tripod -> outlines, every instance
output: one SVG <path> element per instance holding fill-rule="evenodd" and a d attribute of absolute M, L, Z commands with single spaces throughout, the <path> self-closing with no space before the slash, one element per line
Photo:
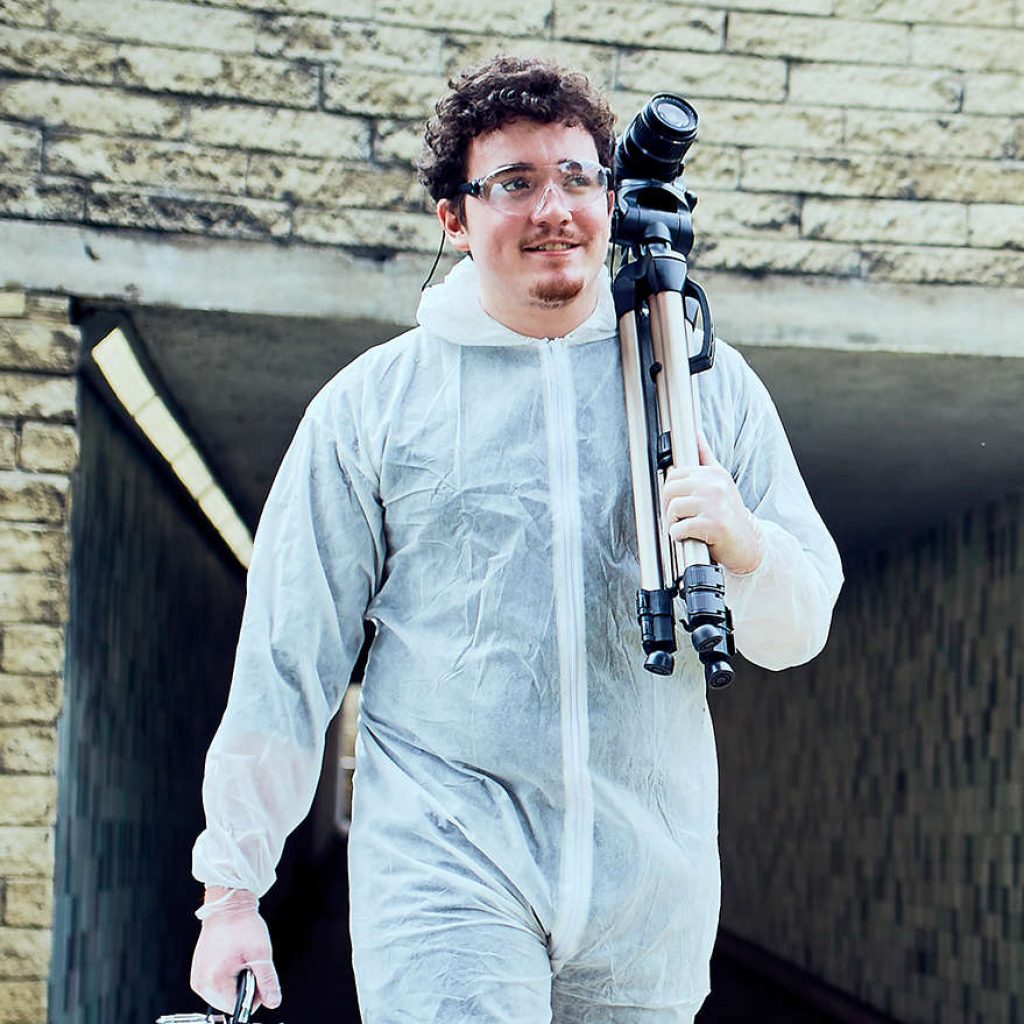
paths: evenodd
<path fill-rule="evenodd" d="M 621 139 L 616 152 L 617 195 L 612 240 L 627 258 L 612 284 L 621 346 L 632 481 L 640 567 L 640 586 L 636 600 L 646 670 L 663 676 L 673 673 L 676 646 L 673 604 L 678 595 L 686 606 L 683 624 L 702 663 L 708 686 L 721 689 L 732 681 L 734 649 L 731 616 L 725 602 L 724 571 L 712 559 L 707 544 L 698 540 L 672 541 L 662 514 L 661 485 L 668 468 L 699 465 L 700 404 L 697 374 L 712 367 L 714 359 L 714 328 L 706 294 L 688 275 L 687 257 L 693 244 L 692 211 L 697 198 L 679 187 L 682 155 L 696 137 L 697 115 L 685 99 L 662 93 L 651 100 Z M 703 333 L 700 352 L 691 354 L 698 319 Z"/>

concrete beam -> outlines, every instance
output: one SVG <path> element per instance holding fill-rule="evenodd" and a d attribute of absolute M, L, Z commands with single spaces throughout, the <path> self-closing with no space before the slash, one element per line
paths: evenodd
<path fill-rule="evenodd" d="M 0 287 L 20 288 L 147 305 L 285 316 L 375 320 L 398 325 L 412 324 L 421 282 L 431 262 L 421 255 L 401 255 L 385 262 L 360 258 L 330 247 L 227 240 L 5 220 L 0 222 Z M 853 280 L 775 275 L 764 277 L 719 273 L 703 276 L 695 266 L 694 275 L 706 281 L 720 335 L 742 346 L 947 355 L 1024 356 L 1024 290 L 957 286 L 896 285 Z"/>

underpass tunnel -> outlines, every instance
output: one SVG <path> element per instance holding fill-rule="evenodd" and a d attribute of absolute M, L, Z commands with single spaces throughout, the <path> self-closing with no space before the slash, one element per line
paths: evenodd
<path fill-rule="evenodd" d="M 74 493 L 66 688 L 60 743 L 54 954 L 51 988 L 52 1019 L 78 1024 L 111 1020 L 153 1021 L 160 1014 L 200 1008 L 188 988 L 189 964 L 199 925 L 192 913 L 201 899 L 201 887 L 190 877 L 191 847 L 203 824 L 200 790 L 205 752 L 224 709 L 245 593 L 245 559 L 222 536 L 224 503 L 233 507 L 248 533 L 254 531 L 271 479 L 307 402 L 331 375 L 368 344 L 398 332 L 392 325 L 378 326 L 368 340 L 366 325 L 191 313 L 167 309 L 111 307 L 81 302 L 75 313 L 84 348 L 79 386 L 80 466 Z M 333 857 L 333 875 L 344 880 L 344 792 L 352 763 L 341 764 L 341 718 L 328 735 L 323 777 L 311 813 L 289 841 L 274 886 L 262 905 L 278 943 L 277 958 L 285 975 L 291 961 L 289 936 L 309 917 L 314 867 Z M 135 369 L 119 369 L 121 393 L 108 380 L 96 354 L 113 339 L 126 344 Z M 199 500 L 184 484 L 200 469 Z M 140 400 L 124 392 L 125 381 L 144 390 Z M 163 453 L 155 440 L 176 449 Z"/>
<path fill-rule="evenodd" d="M 117 329 L 248 531 L 254 531 L 274 473 L 307 402 L 333 374 L 363 350 L 404 330 L 390 323 L 244 315 L 80 302 L 77 314 L 84 352 L 80 389 L 81 468 L 74 490 L 70 621 L 61 752 L 52 1013 L 60 1021 L 154 1020 L 157 1014 L 198 1008 L 187 983 L 200 889 L 190 875 L 190 847 L 202 826 L 200 797 L 203 757 L 224 706 L 245 589 L 245 567 L 106 381 L 89 351 Z M 880 565 L 916 564 L 919 584 L 950 594 L 973 568 L 962 559 L 950 569 L 948 548 L 984 542 L 989 523 L 1016 537 L 1021 513 L 1011 501 L 1022 480 L 1024 359 L 776 348 L 743 350 L 775 398 L 812 495 L 843 550 L 848 580 L 836 617 L 844 655 L 828 662 L 829 679 L 811 669 L 779 676 L 742 665 L 733 687 L 712 701 L 722 762 L 722 856 L 726 889 L 717 973 L 721 983 L 699 1020 L 886 1020 L 884 1000 L 872 997 L 870 928 L 857 932 L 857 902 L 866 887 L 894 905 L 910 866 L 883 864 L 891 836 L 855 825 L 830 837 L 831 820 L 810 820 L 816 773 L 831 777 L 830 729 L 864 752 L 859 765 L 868 788 L 874 755 L 888 772 L 893 751 L 869 749 L 873 735 L 909 711 L 910 699 L 842 721 L 778 731 L 778 747 L 765 738 L 759 781 L 751 785 L 751 734 L 763 709 L 813 724 L 825 689 L 862 686 L 865 674 L 885 675 L 886 641 L 856 643 L 858 622 L 882 635 L 864 612 L 895 588 Z M 352 767 L 352 697 L 329 733 L 322 778 L 310 815 L 288 842 L 277 882 L 263 903 L 273 934 L 286 1002 L 266 1020 L 357 1019 L 349 962 L 344 860 L 346 793 Z M 827 893 L 849 911 L 854 972 L 826 950 L 828 922 L 801 921 L 772 901 L 756 906 L 759 879 L 787 879 L 802 872 L 801 907 Z M 1020 594 L 1022 568 L 1006 554 L 1007 587 Z M 904 793 L 917 794 L 912 756 L 902 765 Z M 908 953 L 908 984 L 932 964 Z M 960 791 L 955 780 L 936 797 L 954 804 Z M 985 625 L 1004 636 L 1010 612 Z M 888 691 L 913 685 L 897 674 L 888 680 Z M 849 792 L 851 813 L 873 814 Z M 729 897 L 731 882 L 754 906 Z M 974 522 L 974 541 L 964 539 L 964 521 Z M 788 842 L 803 828 L 808 844 Z M 1022 780 L 1016 760 L 1006 777 Z M 788 1008 L 771 1017 L 770 1000 Z"/>

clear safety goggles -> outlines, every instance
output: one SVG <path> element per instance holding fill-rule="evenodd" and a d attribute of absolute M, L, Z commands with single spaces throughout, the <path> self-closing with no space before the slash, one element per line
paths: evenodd
<path fill-rule="evenodd" d="M 566 160 L 559 163 L 547 165 L 513 164 L 501 167 L 482 177 L 467 182 L 458 187 L 459 193 L 476 197 L 498 212 L 512 214 L 531 213 L 546 202 L 551 190 L 557 190 L 568 209 L 574 211 L 590 205 L 608 193 L 611 177 L 609 169 L 597 163 L 588 161 Z"/>

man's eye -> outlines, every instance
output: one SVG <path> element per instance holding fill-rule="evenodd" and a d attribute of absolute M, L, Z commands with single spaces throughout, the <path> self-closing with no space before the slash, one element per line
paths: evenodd
<path fill-rule="evenodd" d="M 522 176 L 511 177 L 497 182 L 502 190 L 508 193 L 512 193 L 524 191 L 531 189 L 533 185 L 531 180 Z"/>

